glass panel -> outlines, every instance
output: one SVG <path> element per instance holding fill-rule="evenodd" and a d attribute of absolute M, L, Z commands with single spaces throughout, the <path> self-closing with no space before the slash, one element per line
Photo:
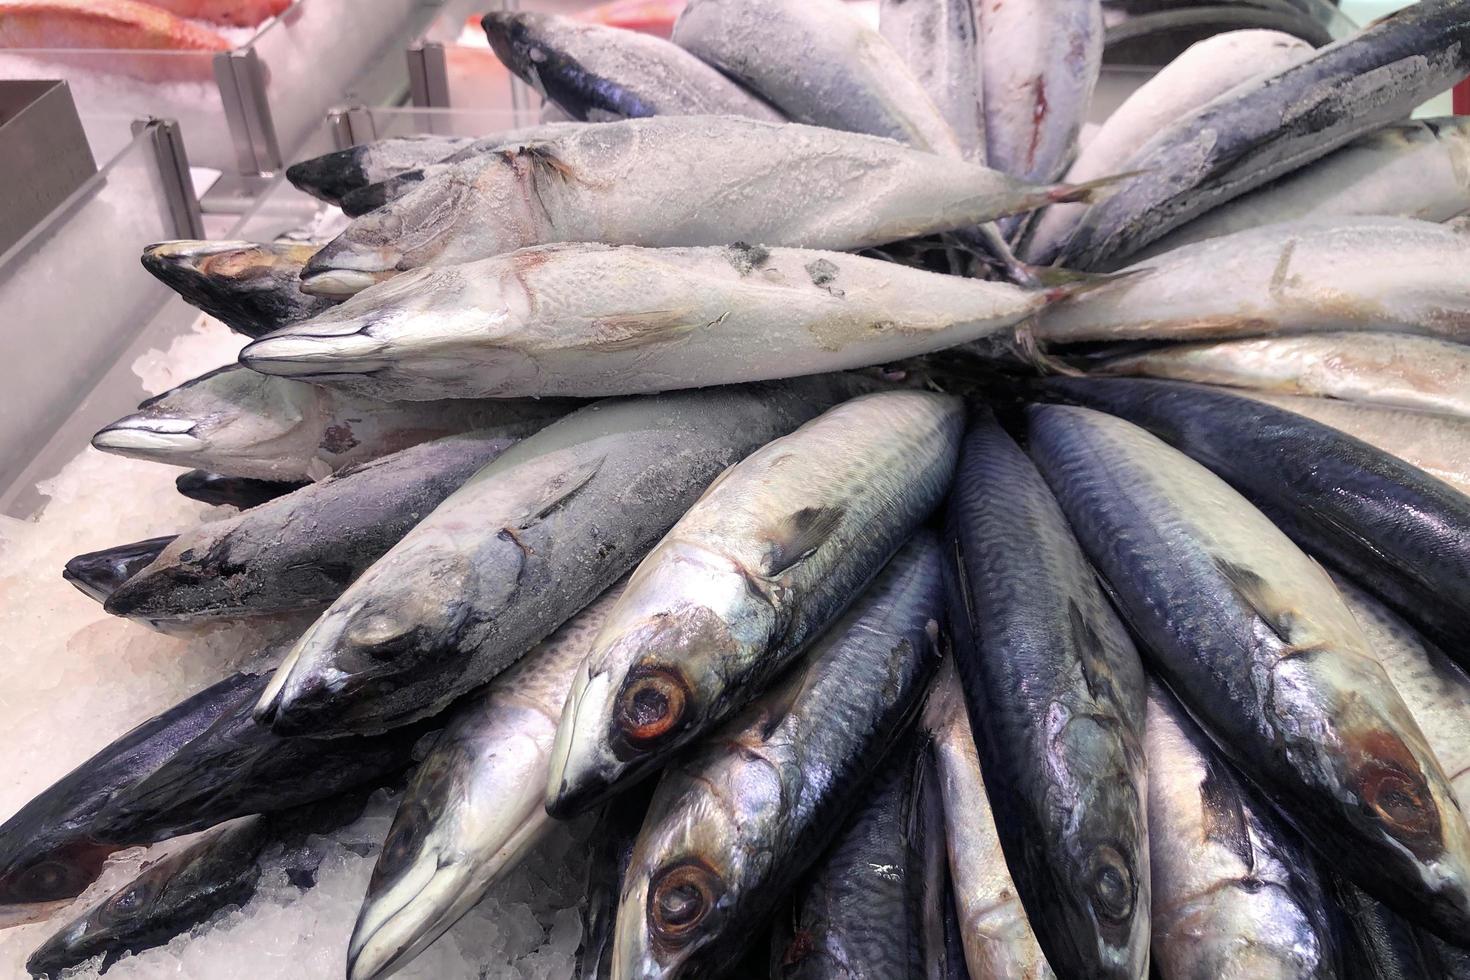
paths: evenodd
<path fill-rule="evenodd" d="M 68 419 L 95 400 L 91 394 L 168 301 L 171 293 L 140 268 L 139 255 L 145 245 L 174 235 L 151 135 L 144 132 L 45 221 L 0 258 L 0 307 L 6 314 L 0 340 L 0 440 L 0 511 L 13 514 L 26 509 L 19 498 L 27 497 L 48 443 Z M 73 441 L 64 457 L 50 461 L 58 466 L 83 446 L 91 430 L 107 422 L 116 403 L 107 405 L 86 433 Z M 121 406 L 125 412 L 137 398 Z"/>
<path fill-rule="evenodd" d="M 116 119 L 154 116 L 175 119 L 181 124 L 192 164 L 235 170 L 235 156 L 213 67 L 212 52 L 75 50 L 15 50 L 0 50 L 0 79 L 63 78 L 68 81 L 95 157 L 103 160 L 122 145 L 128 133 L 117 129 Z"/>
<path fill-rule="evenodd" d="M 267 69 L 266 88 L 280 147 L 288 157 L 313 132 L 326 109 L 343 102 L 387 98 L 386 91 L 369 91 L 363 80 L 372 65 L 380 65 L 396 95 L 407 92 L 407 69 L 403 53 L 409 39 L 419 33 L 438 8 L 436 0 L 302 0 L 259 36 L 252 45 Z M 361 84 L 363 91 L 352 91 Z"/>

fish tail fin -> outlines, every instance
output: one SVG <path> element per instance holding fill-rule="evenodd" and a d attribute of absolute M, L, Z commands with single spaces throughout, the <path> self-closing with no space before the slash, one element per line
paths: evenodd
<path fill-rule="evenodd" d="M 1036 319 L 1032 317 L 1022 321 L 1014 329 L 1012 348 L 1017 357 L 1032 367 L 1041 375 L 1060 375 L 1070 377 L 1084 377 L 1085 373 L 1067 362 L 1049 354 L 1043 349 L 1035 333 Z"/>
<path fill-rule="evenodd" d="M 1045 300 L 1047 305 L 1078 296 L 1149 271 L 1148 269 L 1132 269 L 1114 273 L 1090 273 L 1053 266 L 1045 267 L 1030 266 L 1029 270 L 1038 287 L 1045 291 Z"/>
<path fill-rule="evenodd" d="M 1046 193 L 1047 203 L 1094 203 L 1109 196 L 1118 189 L 1118 184 L 1141 175 L 1144 171 L 1131 171 L 1073 184 L 1067 183 L 1054 185 Z"/>

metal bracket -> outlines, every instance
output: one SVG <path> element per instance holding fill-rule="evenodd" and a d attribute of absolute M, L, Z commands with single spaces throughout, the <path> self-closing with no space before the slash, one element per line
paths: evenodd
<path fill-rule="evenodd" d="M 410 45 L 406 52 L 412 105 L 424 108 L 450 108 L 450 99 L 445 46 L 439 42 L 420 42 Z"/>
<path fill-rule="evenodd" d="M 178 123 L 172 119 L 146 118 L 132 121 L 131 128 L 135 136 L 146 131 L 150 134 L 156 156 L 165 199 L 168 205 L 176 238 L 203 239 L 205 233 L 200 205 L 194 190 L 187 154 Z"/>
<path fill-rule="evenodd" d="M 220 90 L 240 174 L 265 174 L 279 170 L 283 165 L 283 159 L 270 111 L 266 87 L 265 67 L 254 47 L 218 53 L 214 58 L 214 73 Z"/>
<path fill-rule="evenodd" d="M 351 146 L 371 141 L 377 138 L 376 127 L 370 109 L 361 105 L 335 107 L 327 113 L 327 123 L 336 149 L 345 149 Z"/>

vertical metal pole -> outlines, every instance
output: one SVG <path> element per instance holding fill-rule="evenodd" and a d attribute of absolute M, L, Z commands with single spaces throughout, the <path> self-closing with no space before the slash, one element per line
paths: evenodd
<path fill-rule="evenodd" d="M 170 119 L 147 118 L 133 121 L 132 128 L 134 135 L 148 130 L 154 148 L 165 199 L 169 208 L 175 235 L 179 238 L 202 239 L 205 235 L 200 204 L 195 194 L 186 151 L 178 123 Z"/>
<path fill-rule="evenodd" d="M 451 108 L 447 70 L 447 57 L 444 45 L 440 42 L 421 42 L 413 43 L 407 50 L 407 56 L 411 98 L 411 102 L 416 108 Z"/>

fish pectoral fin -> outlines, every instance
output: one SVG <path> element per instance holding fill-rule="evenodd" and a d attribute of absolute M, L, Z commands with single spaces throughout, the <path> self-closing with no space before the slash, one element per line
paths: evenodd
<path fill-rule="evenodd" d="M 774 578 L 811 555 L 828 539 L 845 515 L 845 509 L 836 506 L 802 507 L 780 518 L 767 537 L 767 548 L 758 572 L 765 578 Z"/>
<path fill-rule="evenodd" d="M 1202 831 L 1204 838 L 1223 847 L 1238 858 L 1246 869 L 1253 872 L 1256 866 L 1255 848 L 1251 839 L 1249 821 L 1243 807 L 1239 785 L 1223 760 L 1213 754 L 1207 759 L 1205 775 L 1198 786 L 1203 822 Z"/>
<path fill-rule="evenodd" d="M 724 320 L 724 315 L 707 324 L 701 324 L 698 318 L 691 318 L 689 310 L 652 310 L 598 318 L 591 321 L 590 337 L 584 342 L 574 346 L 578 349 L 590 349 L 600 351 L 615 351 L 628 350 L 652 344 L 672 342 L 681 339 L 702 325 L 713 326 Z"/>
<path fill-rule="evenodd" d="M 606 457 L 601 455 L 593 459 L 581 462 L 572 468 L 557 474 L 539 488 L 512 523 L 515 530 L 524 531 L 535 525 L 572 499 L 597 475 Z"/>
<path fill-rule="evenodd" d="M 1068 628 L 1074 648 L 1078 655 L 1081 672 L 1090 697 L 1095 701 L 1099 698 L 1100 691 L 1108 681 L 1108 658 L 1101 639 L 1075 601 L 1069 598 L 1067 602 Z"/>
<path fill-rule="evenodd" d="M 1214 556 L 1215 565 L 1241 599 L 1274 634 L 1287 646 L 1293 646 L 1292 633 L 1300 630 L 1301 625 L 1296 614 L 1282 607 L 1273 599 L 1266 581 L 1257 573 L 1218 556 Z"/>

